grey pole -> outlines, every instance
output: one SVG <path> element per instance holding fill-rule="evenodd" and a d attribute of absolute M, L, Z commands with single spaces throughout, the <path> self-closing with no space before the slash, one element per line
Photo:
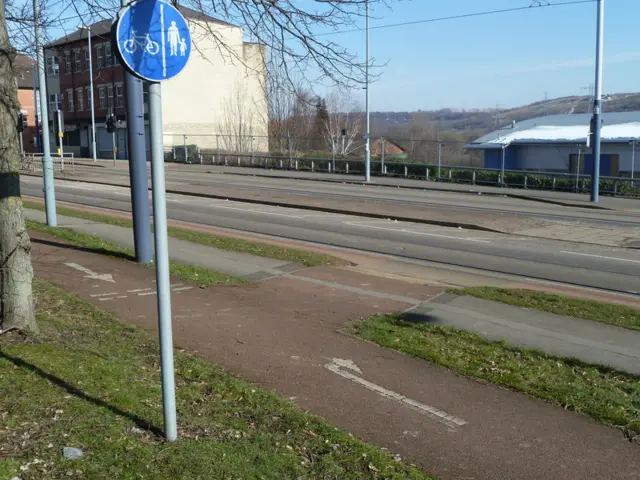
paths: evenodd
<path fill-rule="evenodd" d="M 185 134 L 183 139 L 184 143 L 184 148 L 185 164 L 189 163 L 188 162 L 188 154 L 187 141 L 187 137 Z"/>
<path fill-rule="evenodd" d="M 504 145 L 502 148 L 501 168 L 501 177 L 500 182 L 502 186 L 505 184 L 504 178 L 505 176 L 505 155 L 506 149 Z"/>
<path fill-rule="evenodd" d="M 37 69 L 38 71 L 42 132 L 43 171 L 46 215 L 47 225 L 53 227 L 57 226 L 57 219 L 55 193 L 54 176 L 49 139 L 49 124 L 48 119 L 46 82 L 44 52 L 41 42 L 41 28 L 39 24 L 39 4 L 38 0 L 34 0 L 33 4 L 34 12 L 35 36 L 35 43 L 37 55 Z"/>
<path fill-rule="evenodd" d="M 575 184 L 576 192 L 578 192 L 579 188 L 579 179 L 580 165 L 582 149 L 579 145 L 578 151 L 578 154 L 576 170 L 576 177 Z"/>
<path fill-rule="evenodd" d="M 385 151 L 386 149 L 385 144 L 385 140 L 382 136 L 380 139 L 381 149 L 381 175 L 385 175 Z"/>
<path fill-rule="evenodd" d="M 441 159 L 442 145 L 439 141 L 438 144 L 438 160 L 437 158 L 438 165 L 437 176 L 439 180 L 441 176 Z"/>
<path fill-rule="evenodd" d="M 21 131 L 19 136 L 20 146 L 20 152 L 22 158 L 24 155 L 24 147 L 23 132 Z"/>
<path fill-rule="evenodd" d="M 369 17 L 369 0 L 365 0 L 366 18 L 366 54 L 365 77 L 365 87 L 366 95 L 365 99 L 366 109 L 366 121 L 365 144 L 365 182 L 369 183 L 371 179 L 370 170 L 370 117 L 369 94 L 369 42 L 370 38 Z"/>
<path fill-rule="evenodd" d="M 600 161 L 601 147 L 601 112 L 603 61 L 604 25 L 604 0 L 597 0 L 597 34 L 596 57 L 596 73 L 595 90 L 593 114 L 593 121 L 594 125 L 593 132 L 593 163 L 591 193 L 591 201 L 596 204 L 599 200 Z"/>
<path fill-rule="evenodd" d="M 632 153 L 631 172 L 631 177 L 632 181 L 634 179 L 635 161 L 635 152 L 636 140 L 633 140 L 632 143 Z"/>
<path fill-rule="evenodd" d="M 165 435 L 168 441 L 175 441 L 177 437 L 177 431 L 173 347 L 172 331 L 169 264 L 165 185 L 165 171 L 162 116 L 161 89 L 160 83 L 154 82 L 149 84 L 149 110 L 152 186 L 155 248 L 156 258 L 156 275 L 158 314 L 160 342 L 163 408 Z"/>
<path fill-rule="evenodd" d="M 37 66 L 36 69 L 32 69 L 32 79 L 34 98 L 34 111 L 35 133 L 35 148 L 36 152 L 41 152 L 40 143 L 41 145 L 40 137 L 39 118 L 37 106 L 38 104 L 38 96 L 37 79 L 38 71 L 37 73 Z"/>
<path fill-rule="evenodd" d="M 94 162 L 98 161 L 97 160 L 96 136 L 95 113 L 94 90 L 93 74 L 92 61 L 92 45 L 91 32 L 89 27 L 81 26 L 80 28 L 87 30 L 88 36 L 89 62 L 90 91 L 91 114 L 92 128 L 92 157 Z"/>
<path fill-rule="evenodd" d="M 57 112 L 57 120 L 58 130 L 57 134 L 59 142 L 59 155 L 62 162 L 63 154 L 64 154 L 63 147 L 63 142 L 64 128 L 62 122 L 62 115 L 60 109 L 57 109 L 56 114 Z"/>
<path fill-rule="evenodd" d="M 143 85 L 142 80 L 136 77 L 123 67 L 125 86 L 127 136 L 133 227 L 136 262 L 145 264 L 153 261 L 153 257 L 150 222 L 150 212 L 147 169 L 147 153 L 145 139 L 144 102 Z M 125 7 L 128 0 L 121 0 L 121 6 Z"/>
<path fill-rule="evenodd" d="M 116 138 L 117 130 L 117 126 L 113 133 L 112 134 L 112 143 L 113 163 L 114 168 L 116 165 L 117 155 Z"/>

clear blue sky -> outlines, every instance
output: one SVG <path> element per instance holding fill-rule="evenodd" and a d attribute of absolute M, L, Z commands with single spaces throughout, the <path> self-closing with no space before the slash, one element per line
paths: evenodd
<path fill-rule="evenodd" d="M 414 110 L 444 107 L 461 108 L 510 107 L 543 99 L 547 91 L 549 98 L 567 95 L 588 94 L 582 88 L 594 83 L 596 3 L 538 9 L 376 30 L 371 30 L 371 55 L 380 64 L 389 62 L 382 70 L 382 76 L 371 88 L 371 105 L 373 110 Z M 605 15 L 605 57 L 604 92 L 640 92 L 640 31 L 637 27 L 640 16 L 638 0 L 607 0 Z M 379 6 L 372 11 L 372 26 L 530 5 L 532 0 L 391 0 L 392 10 Z M 346 46 L 364 58 L 364 33 L 335 35 L 334 40 Z M 556 4 L 566 0 L 548 0 Z"/>

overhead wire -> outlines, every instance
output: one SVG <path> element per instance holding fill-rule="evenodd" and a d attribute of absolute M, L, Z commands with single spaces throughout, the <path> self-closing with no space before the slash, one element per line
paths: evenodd
<path fill-rule="evenodd" d="M 527 6 L 500 9 L 447 16 L 389 24 L 371 26 L 369 30 L 391 28 L 444 21 L 469 18 L 483 16 L 528 10 L 573 5 L 594 3 L 599 0 L 568 0 L 562 2 L 539 4 L 534 4 Z M 315 36 L 323 36 L 359 32 L 363 32 L 365 28 L 355 28 L 355 29 L 335 31 L 318 34 Z"/>

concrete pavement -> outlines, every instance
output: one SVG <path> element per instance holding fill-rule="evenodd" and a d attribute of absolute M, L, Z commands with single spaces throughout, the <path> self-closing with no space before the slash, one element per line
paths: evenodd
<path fill-rule="evenodd" d="M 188 242 L 169 237 L 169 251 L 172 260 L 206 268 L 254 281 L 259 281 L 282 276 L 322 288 L 329 287 L 359 293 L 369 290 L 378 291 L 377 298 L 398 300 L 406 304 L 413 318 L 419 321 L 439 323 L 476 332 L 492 340 L 503 340 L 526 347 L 542 350 L 554 355 L 577 358 L 585 362 L 612 367 L 640 375 L 640 333 L 595 322 L 568 318 L 541 312 L 514 307 L 470 297 L 460 297 L 448 294 L 426 304 L 405 294 L 402 288 L 384 292 L 385 282 L 383 277 L 371 275 L 361 276 L 368 279 L 366 284 L 345 286 L 340 279 L 354 275 L 353 270 L 331 269 L 332 274 L 319 277 L 305 274 L 301 265 L 240 253 L 232 252 Z M 59 226 L 95 236 L 128 248 L 133 248 L 133 233 L 131 229 L 104 224 L 71 217 L 59 216 Z M 25 210 L 26 218 L 43 223 L 46 219 L 43 211 Z M 393 281 L 405 285 L 408 290 L 415 288 L 416 282 L 409 283 Z M 370 285 L 378 283 L 379 287 L 371 289 Z M 299 272 L 295 277 L 288 274 Z"/>
<path fill-rule="evenodd" d="M 402 310 L 435 297 L 442 289 L 364 275 L 357 272 L 320 267 L 266 280 L 251 286 L 177 290 L 173 296 L 175 345 L 186 348 L 244 378 L 286 396 L 299 405 L 349 431 L 447 479 L 527 480 L 603 478 L 627 479 L 640 478 L 640 447 L 627 441 L 619 430 L 602 426 L 586 417 L 510 391 L 463 378 L 423 361 L 340 334 L 338 330 L 365 316 Z M 156 324 L 153 272 L 144 267 L 57 245 L 56 240 L 36 234 L 33 256 L 36 275 L 124 319 L 155 332 Z M 115 283 L 105 284 L 67 266 L 73 263 L 97 272 L 111 274 Z"/>

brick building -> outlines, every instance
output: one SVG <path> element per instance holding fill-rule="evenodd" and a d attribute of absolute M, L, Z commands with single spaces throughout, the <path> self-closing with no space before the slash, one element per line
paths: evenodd
<path fill-rule="evenodd" d="M 22 139 L 25 152 L 31 153 L 36 151 L 36 131 L 35 126 L 36 114 L 33 84 L 33 76 L 35 72 L 35 62 L 31 59 L 23 55 L 17 55 L 14 61 L 14 69 L 15 81 L 17 86 L 18 101 L 22 114 L 27 118 L 27 126 L 22 134 Z"/>
<path fill-rule="evenodd" d="M 190 143 L 205 148 L 214 147 L 219 137 L 230 136 L 240 125 L 240 131 L 249 132 L 257 138 L 267 138 L 266 66 L 264 46 L 243 41 L 243 28 L 216 19 L 180 5 L 179 9 L 189 24 L 194 46 L 188 65 L 180 75 L 163 83 L 163 126 L 166 147 L 183 143 L 184 136 L 188 136 Z M 119 63 L 111 44 L 111 20 L 105 20 L 76 31 L 47 45 L 45 51 L 47 66 L 47 81 L 51 118 L 59 106 L 63 116 L 65 150 L 86 157 L 90 156 L 91 114 L 89 59 L 91 54 L 93 73 L 97 149 L 99 157 L 111 158 L 113 150 L 113 141 L 105 126 L 106 119 L 112 112 L 118 119 L 118 131 L 115 141 L 119 158 L 127 158 L 125 95 L 123 66 Z M 91 31 L 92 51 L 88 50 L 88 35 Z M 145 118 L 147 112 L 145 83 Z"/>

